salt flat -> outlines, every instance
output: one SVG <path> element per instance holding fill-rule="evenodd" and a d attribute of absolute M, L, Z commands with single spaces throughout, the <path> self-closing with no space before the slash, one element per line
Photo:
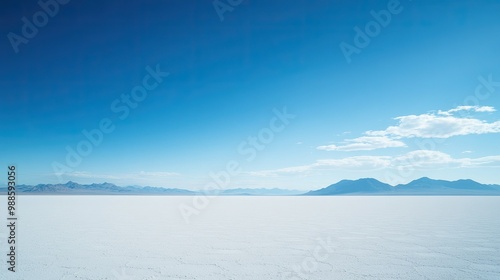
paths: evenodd
<path fill-rule="evenodd" d="M 191 204 L 192 197 L 144 196 L 18 196 L 18 260 L 16 273 L 7 272 L 6 257 L 2 252 L 2 279 L 267 279 L 500 279 L 500 240 L 498 232 L 500 228 L 500 197 L 213 197 L 208 206 L 187 225 L 178 210 L 180 203 Z M 3 253 L 7 248 L 6 239 L 2 236 L 0 246 Z M 5 210 L 1 218 L 5 221 Z"/>

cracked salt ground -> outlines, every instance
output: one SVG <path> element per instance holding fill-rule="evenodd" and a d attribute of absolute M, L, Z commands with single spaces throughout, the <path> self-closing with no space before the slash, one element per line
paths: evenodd
<path fill-rule="evenodd" d="M 18 272 L 7 275 L 8 279 L 145 279 L 149 280 L 168 279 L 333 279 L 500 279 L 500 242 L 498 238 L 500 197 L 219 197 L 189 224 L 185 223 L 178 211 L 178 204 L 188 201 L 190 197 L 78 196 L 19 196 Z M 6 241 L 0 238 L 1 248 L 6 248 Z"/>

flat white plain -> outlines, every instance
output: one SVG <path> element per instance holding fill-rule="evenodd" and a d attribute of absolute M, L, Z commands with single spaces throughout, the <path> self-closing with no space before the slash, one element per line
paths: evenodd
<path fill-rule="evenodd" d="M 8 272 L 6 262 L 6 235 L 0 238 L 0 249 L 2 253 L 2 279 L 170 279 L 354 279 L 500 279 L 500 197 L 220 197 L 213 197 L 208 207 L 186 224 L 177 208 L 182 203 L 190 204 L 193 197 L 143 196 L 18 196 L 17 273 Z M 6 199 L 3 195 L 0 205 L 5 205 Z M 5 221 L 5 210 L 0 217 Z"/>

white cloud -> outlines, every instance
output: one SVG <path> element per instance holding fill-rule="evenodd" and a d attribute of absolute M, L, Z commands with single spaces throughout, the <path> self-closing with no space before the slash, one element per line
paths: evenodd
<path fill-rule="evenodd" d="M 317 160 L 314 164 L 283 168 L 272 170 L 265 170 L 246 173 L 250 175 L 262 177 L 268 177 L 286 174 L 293 174 L 306 173 L 319 170 L 342 169 L 360 169 L 364 170 L 385 168 L 390 166 L 391 162 L 391 156 L 356 156 L 339 159 L 327 159 Z"/>
<path fill-rule="evenodd" d="M 366 131 L 363 136 L 357 138 L 344 140 L 344 143 L 338 145 L 334 144 L 318 146 L 317 149 L 327 151 L 354 151 L 371 150 L 394 147 L 406 147 L 406 144 L 400 139 L 417 137 L 420 138 L 447 138 L 455 136 L 478 134 L 496 133 L 500 133 L 500 121 L 489 122 L 468 116 L 456 116 L 452 113 L 463 112 L 496 112 L 495 108 L 490 106 L 459 106 L 444 112 L 440 110 L 436 113 L 429 113 L 418 115 L 399 116 L 393 119 L 398 121 L 398 125 L 390 126 L 383 130 L 374 130 Z"/>
<path fill-rule="evenodd" d="M 475 158 L 455 158 L 443 152 L 426 150 L 417 150 L 406 154 L 406 155 L 397 157 L 393 160 L 393 164 L 395 167 L 402 166 L 411 166 L 417 168 L 424 167 L 422 168 L 447 167 L 460 167 L 465 168 L 469 167 L 500 166 L 500 155 Z"/>
<path fill-rule="evenodd" d="M 394 157 L 391 161 L 391 166 L 399 168 L 405 167 L 403 168 L 411 167 L 415 168 L 446 167 L 450 167 L 450 165 L 455 165 L 460 164 L 461 159 L 454 159 L 449 155 L 445 153 L 437 151 L 431 150 L 417 150 L 398 156 Z"/>
<path fill-rule="evenodd" d="M 494 107 L 488 106 L 459 106 L 455 108 L 447 111 L 443 111 L 439 110 L 438 113 L 439 114 L 441 115 L 445 115 L 449 116 L 453 114 L 452 113 L 463 111 L 483 112 L 494 112 L 496 111 Z"/>
<path fill-rule="evenodd" d="M 371 150 L 383 148 L 396 147 L 406 147 L 406 144 L 398 140 L 391 139 L 386 136 L 364 136 L 353 139 L 349 139 L 345 140 L 345 144 L 341 145 L 326 145 L 317 147 L 318 150 L 333 151 L 350 151 Z"/>
<path fill-rule="evenodd" d="M 391 162 L 391 156 L 355 156 L 339 159 L 326 159 L 318 160 L 314 165 L 315 167 L 324 168 L 334 168 L 357 169 L 375 169 L 384 168 L 390 166 Z"/>
<path fill-rule="evenodd" d="M 428 150 L 415 150 L 402 155 L 394 156 L 356 156 L 337 159 L 326 159 L 318 160 L 312 164 L 278 169 L 274 170 L 267 170 L 252 172 L 248 172 L 249 175 L 258 176 L 276 176 L 290 174 L 297 174 L 325 170 L 340 170 L 344 169 L 355 170 L 364 170 L 391 169 L 406 168 L 423 169 L 460 168 L 465 168 L 491 166 L 500 167 L 500 155 L 475 158 L 455 158 L 443 152 Z"/>
<path fill-rule="evenodd" d="M 391 137 L 396 139 L 417 137 L 422 138 L 447 138 L 455 136 L 475 134 L 500 133 L 500 121 L 489 123 L 485 121 L 473 118 L 463 118 L 445 115 L 425 114 L 420 115 L 411 115 L 394 118 L 399 121 L 399 124 L 395 126 L 390 126 L 384 130 L 374 131 L 367 131 L 365 135 L 374 136 L 384 136 Z"/>

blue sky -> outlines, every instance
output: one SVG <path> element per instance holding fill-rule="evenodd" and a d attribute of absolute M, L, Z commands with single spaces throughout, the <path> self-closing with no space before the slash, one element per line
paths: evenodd
<path fill-rule="evenodd" d="M 500 151 L 498 144 L 500 127 L 500 79 L 499 58 L 500 3 L 496 1 L 260 1 L 245 0 L 221 14 L 210 1 L 181 1 L 99 2 L 74 0 L 57 6 L 57 11 L 29 39 L 23 35 L 24 17 L 30 22 L 43 20 L 42 7 L 35 1 L 3 1 L 1 10 L 0 126 L 0 166 L 17 165 L 20 183 L 32 184 L 74 181 L 85 183 L 106 181 L 122 185 L 144 185 L 198 189 L 227 172 L 228 163 L 237 164 L 239 172 L 230 175 L 227 187 L 315 189 L 345 179 L 372 177 L 391 183 L 407 182 L 422 176 L 451 180 L 469 178 L 485 183 L 499 183 Z M 367 25 L 372 27 L 369 44 L 356 46 L 356 26 L 365 32 Z M 358 49 L 347 58 L 340 47 L 343 42 Z M 92 144 L 83 130 L 103 133 Z M 80 159 L 68 162 L 68 149 L 76 152 Z M 122 97 L 133 93 L 141 98 L 127 102 Z M 382 15 L 384 26 L 376 22 L 373 13 Z M 257 137 L 258 144 L 252 145 L 248 137 Z M 294 115 L 282 121 L 277 114 Z"/>

